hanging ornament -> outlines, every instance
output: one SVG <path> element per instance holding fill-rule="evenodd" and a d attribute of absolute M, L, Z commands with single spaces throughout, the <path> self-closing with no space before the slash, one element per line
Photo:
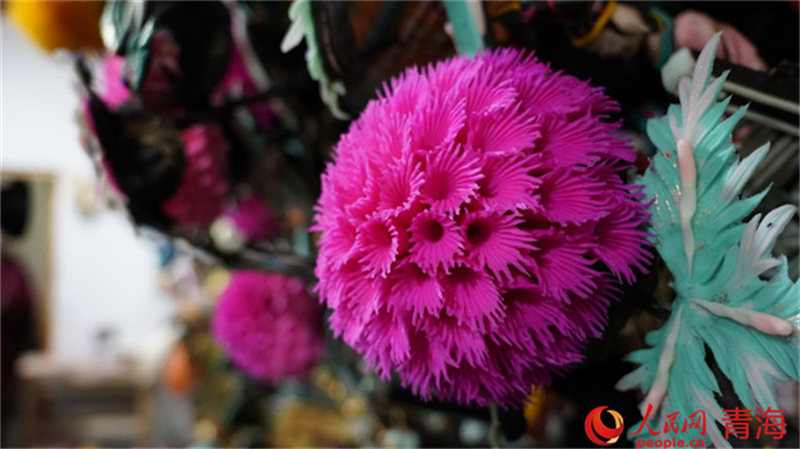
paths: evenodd
<path fill-rule="evenodd" d="M 679 91 L 680 105 L 672 105 L 666 117 L 648 121 L 648 135 L 658 149 L 641 181 L 648 199 L 653 199 L 651 231 L 655 236 L 656 248 L 673 275 L 675 296 L 670 317 L 663 327 L 647 335 L 646 341 L 651 347 L 633 352 L 628 360 L 642 365 L 618 382 L 618 389 L 639 388 L 647 393 L 641 405 L 642 415 L 655 426 L 662 427 L 669 413 L 686 418 L 701 409 L 707 417 L 709 424 L 688 428 L 682 438 L 702 439 L 716 447 L 730 447 L 730 442 L 721 434 L 716 423 L 723 423 L 723 410 L 717 398 L 721 389 L 707 361 L 711 355 L 746 409 L 779 409 L 775 393 L 775 382 L 798 378 L 798 327 L 800 287 L 788 278 L 786 257 L 774 258 L 770 254 L 777 237 L 795 214 L 795 206 L 784 205 L 763 216 L 757 214 L 746 223 L 741 222 L 760 202 L 766 191 L 749 198 L 740 198 L 741 190 L 769 150 L 768 143 L 740 162 L 730 135 L 747 108 L 741 108 L 729 118 L 721 120 L 730 100 L 716 101 L 728 72 L 711 82 L 710 77 L 714 56 L 721 36 L 718 32 L 707 43 L 696 63 L 692 77 L 681 79 Z M 638 438 L 650 438 L 649 432 L 641 432 Z"/>
<path fill-rule="evenodd" d="M 621 175 L 636 155 L 616 131 L 619 125 L 603 120 L 618 107 L 600 89 L 551 70 L 532 56 L 512 48 L 477 54 L 476 58 L 458 57 L 420 69 L 414 67 L 389 82 L 383 94 L 370 103 L 333 150 L 334 158 L 323 176 L 315 229 L 322 232 L 316 272 L 323 301 L 333 310 L 330 320 L 334 332 L 361 353 L 384 380 L 396 370 L 403 384 L 425 398 L 454 399 L 463 404 L 521 404 L 533 385 L 544 385 L 582 359 L 581 351 L 589 338 L 599 336 L 605 324 L 605 312 L 621 281 L 631 282 L 648 261 L 646 234 L 638 229 L 647 217 L 635 187 L 624 185 Z"/>

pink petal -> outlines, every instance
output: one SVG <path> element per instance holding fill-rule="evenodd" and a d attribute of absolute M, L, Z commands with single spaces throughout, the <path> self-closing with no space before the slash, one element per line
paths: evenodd
<path fill-rule="evenodd" d="M 324 234 L 320 237 L 319 244 L 329 256 L 332 264 L 336 269 L 348 261 L 352 254 L 353 248 L 356 242 L 356 227 L 344 217 L 340 216 L 335 218 L 335 225 L 332 224 Z"/>
<path fill-rule="evenodd" d="M 477 57 L 483 64 L 481 68 L 483 73 L 492 74 L 497 78 L 504 79 L 515 78 L 521 75 L 533 76 L 549 72 L 549 67 L 539 62 L 533 52 L 521 51 L 515 48 L 508 47 L 497 49 L 491 54 L 485 53 Z"/>
<path fill-rule="evenodd" d="M 562 301 L 569 301 L 568 291 L 574 293 L 580 297 L 588 297 L 597 287 L 594 279 L 599 273 L 592 268 L 595 260 L 587 258 L 587 246 L 579 242 L 571 241 L 565 234 L 557 233 L 550 240 L 542 239 L 536 240 L 540 249 L 532 253 L 536 260 L 537 276 L 542 287 L 548 294 Z"/>
<path fill-rule="evenodd" d="M 361 317 L 359 312 L 354 310 L 352 302 L 342 303 L 334 309 L 328 319 L 331 328 L 335 337 L 341 337 L 348 345 L 356 345 L 362 336 L 364 328 L 368 320 Z"/>
<path fill-rule="evenodd" d="M 607 319 L 607 310 L 610 303 L 618 298 L 620 291 L 616 283 L 612 281 L 610 276 L 603 275 L 595 278 L 597 286 L 596 295 L 589 298 L 576 298 L 568 304 L 564 304 L 564 315 L 575 325 L 563 327 L 561 331 L 571 338 L 582 340 L 589 338 L 596 338 L 601 336 L 606 325 Z"/>
<path fill-rule="evenodd" d="M 458 366 L 465 362 L 470 365 L 475 366 L 479 366 L 486 361 L 487 353 L 487 346 L 482 335 L 477 333 L 472 329 L 459 323 L 452 317 L 443 316 L 443 317 L 430 318 L 426 320 L 425 325 L 426 333 L 430 339 L 439 341 L 442 346 L 449 349 L 448 353 L 452 355 L 450 362 L 453 366 Z"/>
<path fill-rule="evenodd" d="M 563 84 L 565 89 L 573 93 L 573 97 L 580 100 L 577 104 L 577 110 L 571 114 L 573 119 L 588 114 L 598 117 L 606 117 L 608 112 L 616 111 L 620 110 L 619 104 L 604 93 L 604 88 L 592 86 L 587 82 L 571 76 L 563 77 Z"/>
<path fill-rule="evenodd" d="M 578 166 L 590 167 L 603 159 L 618 159 L 630 162 L 635 159 L 635 153 L 621 136 L 608 132 L 609 125 L 598 121 L 596 118 L 587 115 L 576 119 L 570 119 L 554 116 L 549 117 L 542 121 L 542 137 L 537 143 L 536 151 L 543 153 L 545 160 L 559 167 Z"/>
<path fill-rule="evenodd" d="M 377 142 L 372 146 L 366 148 L 374 148 L 378 154 L 378 158 L 383 161 L 398 159 L 405 156 L 411 152 L 411 130 L 412 124 L 406 115 L 398 113 L 390 109 L 384 109 L 382 110 L 385 117 L 380 120 L 384 125 L 377 129 L 363 133 L 368 136 L 373 134 Z"/>
<path fill-rule="evenodd" d="M 424 332 L 413 331 L 410 340 L 412 350 L 410 360 L 402 366 L 403 375 L 402 384 L 407 387 L 411 387 L 412 391 L 424 399 L 430 398 L 434 388 L 439 388 L 448 381 L 447 370 L 450 360 L 449 349 L 440 341 L 428 338 Z"/>
<path fill-rule="evenodd" d="M 380 209 L 385 211 L 392 215 L 396 215 L 411 208 L 412 203 L 420 196 L 423 177 L 420 164 L 413 162 L 413 158 L 409 155 L 389 167 L 380 184 L 379 205 Z"/>
<path fill-rule="evenodd" d="M 496 74 L 486 71 L 481 71 L 471 81 L 469 85 L 465 90 L 466 98 L 466 109 L 470 115 L 490 113 L 498 109 L 507 108 L 511 106 L 517 99 L 517 92 L 514 88 L 511 80 L 496 76 Z"/>
<path fill-rule="evenodd" d="M 364 154 L 354 149 L 354 143 L 349 139 L 343 139 L 334 149 L 334 153 L 340 152 L 346 156 L 339 159 L 336 164 L 329 163 L 322 177 L 322 193 L 319 201 L 320 209 L 330 215 L 345 214 L 362 219 L 366 216 L 365 212 L 352 206 L 358 201 L 361 206 L 377 199 L 377 193 L 371 180 L 371 170 Z M 323 215 L 318 222 L 323 222 L 327 218 Z"/>
<path fill-rule="evenodd" d="M 423 188 L 423 199 L 435 210 L 447 213 L 452 213 L 458 210 L 460 206 L 474 195 L 478 188 L 477 182 L 482 178 L 479 159 L 469 151 L 457 146 L 452 146 L 428 153 L 425 174 L 425 182 Z"/>
<path fill-rule="evenodd" d="M 424 71 L 432 88 L 442 93 L 460 92 L 464 88 L 463 84 L 474 77 L 480 70 L 480 66 L 466 59 L 451 59 L 453 60 L 435 62 L 427 67 Z"/>
<path fill-rule="evenodd" d="M 479 270 L 486 268 L 498 279 L 502 277 L 510 278 L 509 266 L 513 266 L 522 272 L 526 271 L 523 265 L 526 252 L 536 248 L 529 242 L 533 239 L 530 234 L 516 227 L 522 220 L 515 216 L 492 211 L 480 211 L 468 214 L 462 226 L 464 231 L 467 253 L 468 264 L 474 269 Z"/>
<path fill-rule="evenodd" d="M 588 220 L 596 220 L 608 214 L 608 208 L 602 194 L 605 190 L 605 184 L 580 174 L 563 170 L 554 170 L 540 178 L 542 182 L 537 192 L 540 196 L 540 201 L 543 213 L 549 220 L 559 223 L 581 223 Z"/>
<path fill-rule="evenodd" d="M 517 78 L 516 87 L 519 93 L 523 108 L 538 114 L 554 114 L 565 115 L 579 110 L 582 98 L 577 97 L 573 91 L 566 86 L 564 80 L 571 77 L 561 75 L 559 72 L 545 74 L 541 73 L 529 78 Z"/>
<path fill-rule="evenodd" d="M 470 117 L 469 122 L 468 142 L 470 147 L 482 153 L 490 153 L 506 154 L 524 150 L 534 147 L 535 141 L 540 135 L 538 128 L 531 114 L 517 105 L 483 114 Z"/>
<path fill-rule="evenodd" d="M 430 97 L 426 103 L 418 104 L 417 109 L 411 120 L 411 129 L 412 149 L 418 149 L 430 151 L 440 148 L 449 147 L 463 126 L 466 119 L 465 100 L 448 99 L 454 97 Z"/>
<path fill-rule="evenodd" d="M 360 259 L 365 271 L 370 278 L 379 274 L 386 278 L 392 264 L 397 258 L 399 242 L 397 229 L 388 219 L 375 215 L 358 228 L 355 246 L 359 252 L 363 253 Z"/>
<path fill-rule="evenodd" d="M 383 91 L 384 98 L 391 97 L 391 105 L 393 110 L 400 114 L 412 114 L 417 110 L 419 105 L 428 95 L 425 79 L 421 77 L 418 67 L 410 67 L 398 77 L 392 79 L 388 85 L 384 84 Z"/>
<path fill-rule="evenodd" d="M 486 155 L 483 169 L 483 177 L 478 183 L 479 187 L 478 194 L 483 204 L 492 209 L 507 210 L 518 208 L 533 208 L 538 207 L 538 202 L 533 193 L 540 183 L 539 179 L 531 174 L 531 170 L 537 167 L 537 157 L 523 154 L 518 156 Z"/>
<path fill-rule="evenodd" d="M 374 214 L 378 206 L 380 191 L 378 182 L 369 177 L 362 186 L 362 193 L 355 201 L 344 207 L 346 215 L 352 220 L 358 222 L 368 219 L 369 216 Z"/>
<path fill-rule="evenodd" d="M 635 276 L 633 267 L 644 273 L 653 255 L 644 248 L 649 246 L 647 239 L 651 235 L 641 230 L 648 217 L 641 212 L 640 204 L 629 201 L 620 201 L 619 206 L 615 208 L 619 212 L 602 217 L 595 226 L 595 233 L 597 245 L 592 251 L 611 271 L 620 280 L 624 279 L 628 284 L 633 283 Z"/>
<path fill-rule="evenodd" d="M 387 281 L 380 277 L 366 278 L 358 262 L 349 262 L 337 271 L 332 283 L 329 288 L 330 296 L 326 295 L 328 305 L 334 309 L 334 313 L 330 317 L 331 328 L 336 336 L 342 336 L 347 343 L 353 345 L 357 343 L 361 337 L 365 325 L 377 313 L 388 293 L 389 286 Z"/>
<path fill-rule="evenodd" d="M 121 106 L 130 99 L 131 93 L 124 81 L 125 59 L 120 56 L 109 56 L 103 59 L 102 85 L 99 95 L 102 99 L 110 108 L 115 109 Z"/>
<path fill-rule="evenodd" d="M 449 375 L 450 382 L 437 391 L 438 397 L 451 398 L 463 403 L 472 403 L 478 406 L 485 407 L 490 405 L 493 401 L 486 398 L 504 398 L 510 395 L 500 391 L 508 389 L 509 379 L 491 365 L 491 358 L 487 358 L 487 363 L 479 367 L 473 368 L 466 364 L 459 369 L 451 369 Z M 496 347 L 489 346 L 487 352 L 491 353 Z M 527 382 L 528 379 L 518 378 L 522 382 Z"/>
<path fill-rule="evenodd" d="M 484 271 L 475 271 L 466 267 L 455 267 L 452 272 L 441 281 L 445 292 L 445 303 L 447 313 L 456 318 L 459 325 L 465 325 L 473 329 L 482 330 L 488 325 L 499 322 L 504 316 L 503 306 L 498 289 L 488 274 Z"/>
<path fill-rule="evenodd" d="M 387 303 L 389 310 L 407 310 L 412 312 L 412 318 L 415 325 L 420 322 L 424 315 L 438 316 L 443 306 L 443 295 L 441 286 L 436 278 L 425 273 L 414 264 L 407 264 L 393 272 L 390 279 L 393 283 Z"/>
<path fill-rule="evenodd" d="M 364 326 L 363 337 L 365 341 L 369 341 L 370 345 L 365 345 L 365 357 L 369 362 L 369 367 L 374 368 L 383 380 L 389 380 L 391 376 L 392 366 L 402 363 L 410 357 L 410 347 L 409 332 L 410 324 L 406 313 L 389 313 L 385 311 L 380 311 Z"/>
<path fill-rule="evenodd" d="M 564 324 L 563 313 L 559 303 L 548 296 L 537 288 L 526 288 L 522 289 L 512 289 L 503 293 L 503 299 L 506 306 L 506 320 L 491 331 L 494 336 L 504 343 L 534 353 L 546 351 L 552 345 L 556 343 L 560 336 L 559 329 Z"/>

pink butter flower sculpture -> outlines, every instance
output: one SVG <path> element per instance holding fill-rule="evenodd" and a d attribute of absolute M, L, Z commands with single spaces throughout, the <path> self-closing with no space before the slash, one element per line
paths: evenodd
<path fill-rule="evenodd" d="M 617 131 L 619 124 L 605 121 L 619 106 L 590 84 L 551 70 L 532 55 L 512 48 L 480 53 L 475 58 L 457 57 L 421 69 L 413 67 L 389 82 L 337 144 L 322 179 L 322 193 L 317 206 L 315 230 L 321 231 L 316 272 L 320 297 L 333 311 L 329 321 L 335 334 L 358 351 L 384 380 L 396 371 L 404 386 L 426 399 L 434 396 L 472 405 L 518 405 L 535 385 L 544 385 L 582 359 L 581 351 L 589 338 L 599 336 L 604 328 L 607 309 L 621 282 L 634 282 L 634 269 L 644 271 L 650 259 L 648 235 L 640 229 L 648 217 L 637 187 L 624 184 L 622 175 L 636 154 Z"/>
<path fill-rule="evenodd" d="M 224 217 L 230 221 L 235 229 L 239 232 L 246 241 L 268 240 L 276 236 L 279 230 L 279 224 L 277 219 L 266 205 L 263 200 L 253 194 L 249 194 L 242 197 L 236 205 L 228 207 L 224 213 Z"/>
<path fill-rule="evenodd" d="M 324 339 L 321 326 L 319 306 L 300 279 L 255 271 L 243 270 L 231 272 L 230 282 L 220 297 L 214 314 L 212 326 L 216 339 L 225 350 L 233 363 L 253 378 L 269 383 L 276 383 L 289 378 L 303 376 L 313 367 L 322 354 Z"/>

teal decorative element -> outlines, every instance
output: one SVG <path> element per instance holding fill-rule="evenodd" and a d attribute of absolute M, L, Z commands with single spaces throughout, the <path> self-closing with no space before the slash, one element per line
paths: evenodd
<path fill-rule="evenodd" d="M 101 35 L 107 49 L 114 53 L 124 50 L 127 68 L 130 73 L 130 80 L 132 90 L 138 90 L 144 78 L 148 60 L 150 56 L 149 47 L 155 28 L 155 18 L 150 18 L 145 22 L 145 6 L 143 2 L 113 0 L 106 3 L 100 22 Z"/>
<path fill-rule="evenodd" d="M 746 223 L 741 222 L 759 204 L 766 191 L 749 198 L 739 198 L 741 190 L 769 149 L 768 143 L 739 162 L 730 134 L 746 109 L 742 108 L 727 119 L 721 120 L 730 98 L 716 102 L 727 73 L 710 82 L 711 67 L 720 36 L 718 32 L 706 45 L 699 57 L 692 77 L 681 80 L 679 91 L 680 105 L 671 105 L 666 117 L 648 121 L 648 135 L 658 149 L 640 182 L 652 204 L 651 232 L 657 249 L 674 277 L 673 288 L 676 294 L 671 315 L 663 327 L 647 335 L 646 342 L 650 347 L 630 353 L 628 359 L 641 365 L 618 382 L 617 389 L 639 388 L 647 394 L 641 405 L 643 417 L 652 406 L 647 423 L 662 437 L 670 438 L 673 434 L 663 434 L 667 415 L 678 411 L 679 428 L 690 414 L 702 409 L 708 417 L 704 436 L 700 429 L 689 426 L 681 437 L 685 439 L 702 438 L 718 447 L 731 447 L 716 423 L 722 423 L 723 411 L 715 396 L 721 390 L 706 360 L 708 350 L 745 407 L 758 416 L 757 409 L 779 409 L 775 394 L 775 381 L 798 379 L 798 365 L 800 310 L 800 285 L 788 279 L 786 257 L 773 258 L 771 253 L 775 240 L 797 211 L 794 206 L 784 205 L 763 216 L 757 214 Z M 636 438 L 652 438 L 646 427 Z M 629 429 L 640 429 L 640 423 Z"/>
<path fill-rule="evenodd" d="M 650 8 L 649 15 L 654 18 L 659 25 L 660 36 L 658 60 L 654 62 L 654 66 L 659 69 L 665 65 L 674 51 L 674 25 L 672 19 L 663 9 L 654 6 Z"/>
<path fill-rule="evenodd" d="M 295 0 L 288 11 L 292 23 L 281 44 L 281 51 L 285 53 L 296 47 L 305 38 L 307 48 L 305 56 L 308 71 L 312 79 L 318 82 L 320 90 L 320 97 L 337 119 L 345 120 L 350 117 L 339 108 L 338 97 L 345 94 L 345 87 L 341 81 L 332 81 L 325 72 L 322 53 L 319 48 L 311 8 L 311 0 Z"/>
<path fill-rule="evenodd" d="M 472 6 L 476 5 L 480 8 L 480 2 L 465 0 L 444 0 L 444 5 L 451 25 L 452 25 L 455 42 L 459 53 L 472 57 L 485 46 L 477 22 L 478 18 L 476 17 Z"/>

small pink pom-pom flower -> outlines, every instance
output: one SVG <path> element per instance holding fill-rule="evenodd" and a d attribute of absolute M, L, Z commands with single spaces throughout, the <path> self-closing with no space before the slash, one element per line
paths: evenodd
<path fill-rule="evenodd" d="M 275 236 L 278 231 L 278 223 L 276 218 L 269 209 L 262 199 L 254 195 L 247 195 L 240 199 L 236 205 L 226 209 L 224 213 L 224 217 L 232 222 L 237 231 L 248 241 L 266 240 Z"/>
<path fill-rule="evenodd" d="M 319 306 L 306 289 L 302 280 L 278 274 L 270 274 L 254 271 L 233 271 L 227 287 L 219 299 L 213 319 L 213 331 L 216 338 L 226 351 L 234 364 L 254 378 L 267 382 L 277 382 L 286 378 L 302 376 L 314 365 L 321 355 L 324 342 L 319 320 L 320 316 Z"/>
<path fill-rule="evenodd" d="M 163 203 L 163 210 L 178 223 L 208 226 L 221 212 L 228 188 L 226 175 L 229 145 L 222 131 L 217 125 L 210 123 L 200 123 L 189 127 L 181 131 L 186 164 L 178 190 Z"/>
<path fill-rule="evenodd" d="M 321 232 L 317 273 L 322 300 L 333 310 L 330 320 L 334 332 L 361 353 L 384 380 L 396 371 L 403 384 L 426 399 L 435 396 L 468 404 L 520 404 L 533 385 L 544 385 L 579 361 L 587 340 L 602 333 L 608 306 L 620 282 L 635 280 L 634 268 L 644 270 L 649 260 L 647 234 L 639 229 L 648 216 L 635 187 L 623 184 L 622 174 L 636 156 L 628 143 L 617 134 L 618 124 L 604 121 L 618 107 L 598 88 L 557 72 L 521 51 L 505 48 L 470 58 L 458 57 L 420 69 L 412 68 L 389 82 L 380 98 L 371 102 L 338 143 L 323 178 L 315 229 Z"/>
<path fill-rule="evenodd" d="M 241 251 L 244 246 L 255 242 L 268 240 L 276 236 L 279 230 L 279 223 L 263 200 L 254 194 L 246 194 L 238 199 L 235 204 L 229 204 L 220 217 L 216 219 L 209 229 L 209 233 L 216 247 L 221 251 L 231 253 Z"/>

